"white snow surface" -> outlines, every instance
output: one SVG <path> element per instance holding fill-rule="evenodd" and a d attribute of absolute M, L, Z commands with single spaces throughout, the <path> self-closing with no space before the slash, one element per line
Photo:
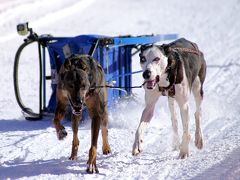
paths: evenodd
<path fill-rule="evenodd" d="M 123 179 L 240 179 L 240 78 L 239 74 L 240 66 L 240 0 L 203 0 L 199 1 L 175 0 L 164 1 L 156 0 L 123 0 L 119 1 L 103 0 L 40 0 L 0 0 L 0 86 L 0 179 Z M 22 42 L 22 38 L 16 34 L 16 23 L 30 21 L 30 26 L 39 34 L 45 34 L 49 33 L 55 36 L 74 36 L 82 34 L 123 35 L 129 34 L 133 35 L 179 33 L 179 37 L 184 37 L 197 43 L 205 55 L 208 67 L 207 76 L 204 87 L 205 95 L 203 106 L 203 117 L 202 126 L 204 137 L 204 150 L 197 150 L 194 145 L 195 120 L 193 115 L 195 108 L 193 100 L 191 98 L 191 114 L 190 129 L 192 136 L 190 144 L 190 157 L 183 160 L 178 159 L 178 152 L 171 149 L 171 137 L 172 133 L 170 116 L 166 96 L 160 99 L 155 110 L 154 116 L 145 134 L 144 145 L 144 151 L 139 156 L 133 157 L 131 152 L 135 134 L 144 105 L 144 93 L 143 89 L 134 91 L 134 98 L 120 100 L 116 108 L 109 113 L 109 139 L 112 153 L 106 156 L 101 153 L 102 140 L 99 136 L 97 163 L 100 174 L 89 174 L 85 173 L 90 145 L 90 121 L 82 123 L 79 128 L 80 147 L 77 161 L 68 160 L 71 150 L 72 136 L 71 125 L 70 121 L 63 121 L 69 136 L 63 141 L 58 141 L 52 123 L 52 117 L 45 118 L 41 121 L 32 122 L 25 120 L 16 102 L 13 89 L 13 66 L 15 52 Z M 36 47 L 26 49 L 25 56 L 30 58 L 21 61 L 20 74 L 21 91 L 25 103 L 37 109 L 38 69 Z M 139 85 L 142 81 L 141 74 L 134 75 L 133 85 Z M 134 56 L 133 69 L 139 70 L 138 58 Z M 182 120 L 178 117 L 180 130 Z"/>

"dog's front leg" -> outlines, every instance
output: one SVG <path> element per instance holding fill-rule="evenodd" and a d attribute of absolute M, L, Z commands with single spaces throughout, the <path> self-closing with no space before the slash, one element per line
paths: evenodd
<path fill-rule="evenodd" d="M 143 111 L 141 118 L 140 123 L 136 132 L 135 136 L 135 140 L 133 146 L 132 154 L 135 155 L 139 154 L 143 149 L 143 137 L 146 129 L 153 116 L 154 112 L 155 105 L 160 95 L 157 93 L 152 92 L 154 93 L 148 91 L 148 93 L 145 92 L 145 98 L 146 106 L 144 110 Z"/>
<path fill-rule="evenodd" d="M 107 155 L 107 154 L 111 153 L 111 149 L 108 141 L 108 117 L 107 113 L 103 115 L 102 125 L 101 127 L 102 133 L 102 137 L 103 143 L 102 148 L 103 154 Z"/>
<path fill-rule="evenodd" d="M 64 127 L 61 123 L 60 121 L 64 118 L 64 116 L 66 108 L 66 104 L 59 101 L 58 101 L 55 113 L 54 119 L 53 123 L 54 121 L 54 125 L 56 130 L 57 136 L 59 140 L 63 140 L 67 135 L 67 133 Z"/>
<path fill-rule="evenodd" d="M 91 131 L 91 147 L 89 151 L 89 158 L 87 164 L 88 164 L 87 171 L 89 173 L 97 173 L 99 172 L 97 167 L 96 165 L 97 149 L 97 145 L 99 132 L 100 126 L 100 117 L 99 117 L 96 115 L 95 114 L 92 118 Z"/>
<path fill-rule="evenodd" d="M 182 142 L 180 146 L 180 151 L 179 158 L 183 159 L 189 156 L 189 144 L 190 140 L 189 125 L 189 121 L 190 117 L 189 112 L 189 104 L 187 98 L 186 98 L 182 97 L 184 98 L 179 98 L 177 101 L 180 108 L 180 112 L 182 121 L 183 131 Z"/>
<path fill-rule="evenodd" d="M 171 97 L 168 97 L 168 102 L 171 115 L 172 126 L 173 130 L 173 135 L 172 146 L 174 150 L 179 150 L 180 144 L 179 136 L 178 131 L 178 125 L 177 116 L 176 112 L 175 99 Z"/>
<path fill-rule="evenodd" d="M 73 113 L 72 118 L 72 124 L 73 136 L 72 147 L 72 151 L 71 155 L 69 159 L 72 160 L 77 160 L 78 149 L 79 145 L 78 133 L 78 129 L 81 116 L 79 115 L 74 115 Z"/>

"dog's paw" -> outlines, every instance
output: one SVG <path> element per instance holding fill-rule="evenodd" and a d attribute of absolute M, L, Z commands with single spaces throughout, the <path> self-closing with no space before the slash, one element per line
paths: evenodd
<path fill-rule="evenodd" d="M 97 173 L 99 173 L 99 171 L 96 165 L 96 163 L 92 163 L 88 164 L 88 166 L 86 172 L 90 174 Z"/>
<path fill-rule="evenodd" d="M 139 141 L 141 142 L 135 142 L 133 146 L 132 155 L 135 156 L 139 154 L 143 151 L 142 145 L 143 141 Z"/>
<path fill-rule="evenodd" d="M 180 146 L 180 150 L 179 157 L 180 159 L 184 159 L 188 157 L 189 157 L 189 144 L 191 137 L 190 135 L 183 135 L 183 140 Z"/>
<path fill-rule="evenodd" d="M 59 129 L 57 132 L 57 136 L 59 140 L 63 140 L 67 135 L 67 133 L 65 129 L 63 128 L 64 129 Z"/>
<path fill-rule="evenodd" d="M 133 148 L 132 155 L 135 156 L 136 156 L 142 152 L 142 151 L 137 148 L 135 148 L 134 150 Z"/>
<path fill-rule="evenodd" d="M 89 151 L 89 159 L 87 163 L 87 173 L 92 173 L 90 174 L 95 173 L 99 173 L 98 169 L 96 165 L 96 162 L 97 150 L 95 146 L 92 146 Z"/>
<path fill-rule="evenodd" d="M 197 133 L 196 131 L 195 136 L 195 145 L 198 149 L 202 149 L 203 147 L 203 141 L 202 134 L 201 133 Z"/>
<path fill-rule="evenodd" d="M 179 154 L 179 158 L 178 156 L 179 159 L 184 159 L 188 157 L 189 157 L 189 151 L 183 151 L 181 150 Z"/>
<path fill-rule="evenodd" d="M 77 156 L 75 155 L 71 155 L 69 158 L 69 160 L 77 160 Z"/>
<path fill-rule="evenodd" d="M 104 145 L 106 146 L 103 146 L 102 150 L 104 155 L 106 155 L 110 153 L 111 153 L 111 149 L 109 145 Z"/>

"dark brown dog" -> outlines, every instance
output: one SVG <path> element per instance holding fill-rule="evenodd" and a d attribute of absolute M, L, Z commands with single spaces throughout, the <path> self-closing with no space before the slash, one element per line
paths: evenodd
<path fill-rule="evenodd" d="M 102 145 L 103 154 L 107 154 L 111 152 L 111 150 L 108 141 L 108 122 L 107 99 L 107 92 L 106 88 L 94 88 L 97 86 L 105 86 L 104 73 L 102 68 L 91 56 L 85 55 L 74 55 L 67 59 L 60 69 L 59 74 L 57 93 L 57 105 L 55 113 L 54 122 L 58 139 L 60 140 L 64 139 L 68 135 L 64 127 L 60 122 L 63 118 L 66 110 L 67 105 L 70 104 L 72 111 L 72 128 L 73 132 L 72 151 L 70 158 L 72 160 L 76 160 L 77 156 L 79 143 L 78 135 L 78 129 L 79 123 L 82 113 L 83 106 L 86 104 L 90 116 L 92 120 L 91 131 L 91 147 L 89 151 L 89 155 L 87 171 L 89 173 L 98 173 L 98 170 L 96 164 L 97 148 L 97 144 L 100 126 L 100 124 L 102 129 L 103 147 Z"/>

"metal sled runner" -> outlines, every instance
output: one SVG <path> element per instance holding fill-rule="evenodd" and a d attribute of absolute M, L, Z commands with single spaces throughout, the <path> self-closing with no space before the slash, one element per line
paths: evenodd
<path fill-rule="evenodd" d="M 19 34 L 24 35 L 29 32 L 30 34 L 16 52 L 14 66 L 14 88 L 17 101 L 24 114 L 26 119 L 33 120 L 37 120 L 43 117 L 44 112 L 55 112 L 56 102 L 57 74 L 66 57 L 70 56 L 72 54 L 88 54 L 94 57 L 101 65 L 104 68 L 106 81 L 110 84 L 114 82 L 113 86 L 120 87 L 126 87 L 121 89 L 109 89 L 108 92 L 109 106 L 113 105 L 115 100 L 126 94 L 131 95 L 132 78 L 132 74 L 139 72 L 132 72 L 132 56 L 136 54 L 139 50 L 139 45 L 156 43 L 165 40 L 172 40 L 177 38 L 177 34 L 155 35 L 147 35 L 134 37 L 132 36 L 125 36 L 113 37 L 98 35 L 82 35 L 75 37 L 55 37 L 48 35 L 41 35 L 39 36 L 33 32 L 31 28 L 28 28 L 28 23 L 18 25 L 17 28 Z M 35 41 L 38 45 L 39 71 L 39 112 L 34 112 L 29 108 L 23 104 L 19 90 L 18 77 L 18 68 L 20 61 L 20 56 L 25 47 L 33 43 Z M 47 104 L 46 93 L 46 80 L 51 80 L 52 94 Z M 51 68 L 51 76 L 46 76 L 46 49 L 47 49 L 49 56 Z"/>

